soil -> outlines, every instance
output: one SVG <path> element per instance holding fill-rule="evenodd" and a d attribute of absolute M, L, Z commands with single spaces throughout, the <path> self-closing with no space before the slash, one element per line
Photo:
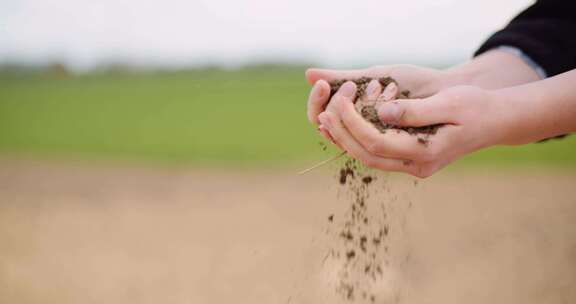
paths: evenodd
<path fill-rule="evenodd" d="M 373 79 L 366 77 L 362 77 L 362 78 L 351 80 L 344 79 L 331 82 L 330 83 L 331 90 L 330 97 L 332 97 L 346 81 L 353 81 L 357 86 L 357 92 L 355 100 L 356 108 L 363 118 L 371 123 L 382 133 L 384 133 L 388 130 L 404 131 L 411 135 L 417 137 L 418 142 L 424 145 L 429 144 L 429 137 L 435 134 L 442 125 L 438 124 L 434 125 L 418 127 L 412 127 L 396 126 L 392 124 L 383 123 L 379 118 L 377 110 L 378 105 L 385 102 L 401 102 L 402 99 L 406 99 L 410 97 L 410 90 L 398 90 L 400 93 L 392 101 L 374 100 L 370 100 L 366 99 L 366 89 L 368 85 Z M 383 90 L 392 83 L 400 87 L 397 81 L 390 77 L 382 77 L 377 79 L 379 82 Z"/>
<path fill-rule="evenodd" d="M 373 190 L 379 188 L 382 184 L 374 184 L 378 179 L 376 175 L 351 158 L 347 158 L 343 163 L 337 174 L 338 182 L 347 198 L 347 210 L 341 215 L 329 214 L 328 219 L 333 240 L 327 256 L 341 266 L 334 286 L 336 294 L 346 301 L 358 303 L 390 302 L 389 294 L 385 299 L 379 298 L 381 291 L 377 289 L 381 282 L 389 280 L 385 269 L 391 261 L 388 238 L 390 233 L 391 222 L 387 210 L 390 196 L 375 195 Z"/>

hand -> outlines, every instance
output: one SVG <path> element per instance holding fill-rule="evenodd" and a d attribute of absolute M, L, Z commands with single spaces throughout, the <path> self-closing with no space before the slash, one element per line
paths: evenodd
<path fill-rule="evenodd" d="M 310 69 L 306 71 L 306 77 L 309 83 L 314 85 L 311 91 L 308 101 L 308 118 L 311 123 L 318 124 L 318 130 L 322 136 L 338 145 L 323 125 L 319 124 L 318 116 L 322 112 L 330 109 L 329 97 L 331 92 L 329 82 L 335 80 L 348 79 L 350 80 L 365 77 L 376 78 L 390 76 L 403 85 L 402 88 L 410 90 L 412 96 L 418 96 L 422 97 L 429 96 L 437 92 L 444 85 L 445 79 L 449 77 L 446 72 L 438 70 L 410 65 L 392 65 L 390 66 L 377 66 L 366 69 L 354 70 L 338 70 Z"/>
<path fill-rule="evenodd" d="M 310 69 L 306 71 L 306 77 L 309 83 L 314 85 L 311 91 L 308 101 L 308 118 L 313 124 L 318 124 L 318 115 L 324 111 L 329 100 L 330 92 L 330 88 L 329 81 L 346 79 L 350 80 L 365 77 L 376 78 L 390 76 L 399 82 L 403 89 L 410 90 L 411 96 L 420 97 L 427 97 L 439 91 L 444 85 L 444 79 L 447 75 L 447 72 L 438 70 L 410 65 L 393 65 L 389 66 L 377 66 L 366 69 L 356 70 L 338 70 Z"/>
<path fill-rule="evenodd" d="M 427 98 L 387 102 L 379 107 L 379 115 L 382 122 L 403 126 L 424 126 L 438 124 L 444 124 L 435 135 L 430 136 L 426 145 L 420 143 L 416 137 L 403 131 L 390 130 L 382 134 L 373 125 L 362 118 L 355 109 L 352 102 L 356 88 L 354 82 L 346 82 L 330 101 L 330 110 L 321 113 L 318 118 L 337 144 L 350 155 L 370 167 L 388 171 L 396 171 L 405 172 L 418 177 L 427 177 L 464 155 L 488 146 L 506 142 L 507 129 L 506 122 L 515 109 L 496 99 L 490 91 L 471 86 L 460 86 L 449 88 Z M 379 87 L 373 94 L 381 94 Z"/>

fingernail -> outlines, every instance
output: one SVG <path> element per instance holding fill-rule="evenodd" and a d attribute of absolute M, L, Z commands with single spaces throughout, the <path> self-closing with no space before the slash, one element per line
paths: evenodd
<path fill-rule="evenodd" d="M 368 99 L 373 100 L 371 99 L 376 99 L 379 92 L 378 91 L 380 87 L 380 85 L 378 81 L 376 80 L 371 80 L 366 89 L 366 95 Z"/>
<path fill-rule="evenodd" d="M 380 118 L 383 122 L 390 123 L 395 123 L 399 121 L 401 113 L 400 107 L 399 107 L 398 103 L 394 102 L 389 102 L 382 105 L 378 108 L 378 114 Z"/>
<path fill-rule="evenodd" d="M 338 92 L 340 95 L 348 98 L 352 98 L 355 95 L 356 91 L 356 86 L 354 82 L 348 81 L 341 86 Z"/>
<path fill-rule="evenodd" d="M 388 101 L 392 100 L 396 98 L 398 94 L 398 86 L 393 82 L 389 84 L 388 85 L 384 90 L 382 94 L 382 98 L 384 101 Z"/>

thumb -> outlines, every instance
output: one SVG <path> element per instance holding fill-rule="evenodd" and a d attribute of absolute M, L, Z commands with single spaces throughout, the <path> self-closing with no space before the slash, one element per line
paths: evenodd
<path fill-rule="evenodd" d="M 347 70 L 337 70 L 325 69 L 311 68 L 305 71 L 305 75 L 307 80 L 311 85 L 322 79 L 329 82 L 331 81 L 344 79 L 347 80 L 351 80 L 363 77 L 371 77 L 375 76 L 373 70 L 369 69 Z"/>
<path fill-rule="evenodd" d="M 392 125 L 417 127 L 438 124 L 445 124 L 453 123 L 454 112 L 452 107 L 447 100 L 436 97 L 439 95 L 435 95 L 430 97 L 422 99 L 405 99 L 385 102 L 378 107 L 378 114 L 381 121 Z"/>

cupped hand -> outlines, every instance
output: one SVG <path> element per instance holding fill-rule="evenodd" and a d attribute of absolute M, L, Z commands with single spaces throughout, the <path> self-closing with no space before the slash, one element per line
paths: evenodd
<path fill-rule="evenodd" d="M 425 97 L 430 96 L 436 93 L 445 86 L 447 76 L 447 72 L 428 68 L 410 65 L 391 65 L 389 66 L 377 66 L 365 69 L 353 70 L 338 70 L 316 69 L 313 68 L 306 71 L 306 77 L 308 82 L 314 85 L 310 93 L 308 101 L 308 119 L 315 124 L 319 124 L 318 115 L 326 110 L 330 95 L 330 87 L 329 82 L 342 79 L 351 80 L 363 77 L 375 78 L 384 77 L 392 77 L 405 89 L 411 91 L 411 96 L 418 97 Z"/>
<path fill-rule="evenodd" d="M 410 126 L 414 127 L 443 124 L 434 135 L 430 135 L 425 145 L 416 137 L 400 130 L 391 130 L 381 133 L 370 123 L 363 119 L 354 107 L 353 100 L 356 93 L 355 83 L 347 81 L 333 97 L 328 110 L 319 115 L 318 120 L 339 147 L 367 166 L 387 171 L 400 171 L 419 177 L 427 177 L 464 155 L 485 147 L 505 142 L 507 133 L 506 122 L 514 110 L 504 103 L 498 101 L 490 91 L 471 86 L 460 86 L 449 88 L 427 98 L 401 100 L 385 102 L 378 109 L 379 117 L 383 122 L 400 126 Z M 378 86 L 371 98 L 385 94 Z"/>

